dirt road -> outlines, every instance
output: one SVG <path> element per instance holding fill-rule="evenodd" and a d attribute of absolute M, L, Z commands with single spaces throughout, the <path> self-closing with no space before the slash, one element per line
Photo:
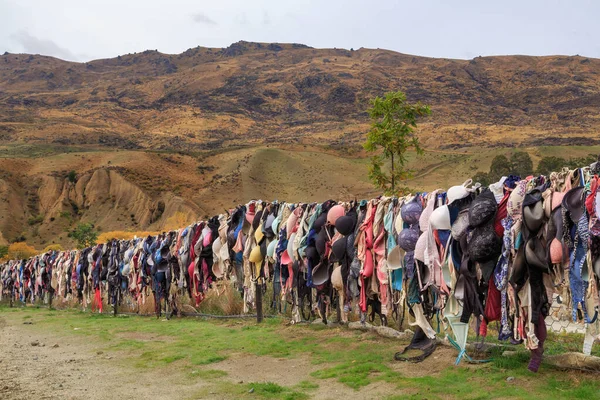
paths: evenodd
<path fill-rule="evenodd" d="M 48 332 L 38 332 L 29 321 L 22 322 L 0 314 L 0 385 L 0 398 L 5 400 L 30 399 L 85 399 L 132 398 L 143 399 L 188 398 L 205 384 L 200 381 L 190 385 L 176 385 L 168 384 L 174 376 L 170 376 L 168 370 L 152 371 L 130 371 L 121 364 L 122 355 L 115 353 L 109 354 L 95 349 L 91 342 L 79 337 L 67 337 Z"/>
<path fill-rule="evenodd" d="M 239 392 L 231 393 L 226 387 L 243 386 L 252 382 L 262 382 L 275 381 L 283 385 L 300 385 L 311 380 L 310 374 L 323 365 L 317 366 L 311 363 L 309 357 L 287 358 L 234 354 L 226 360 L 206 366 L 195 366 L 191 372 L 171 367 L 156 367 L 142 370 L 132 367 L 132 358 L 139 355 L 123 350 L 107 351 L 95 336 L 74 335 L 62 329 L 50 332 L 28 315 L 17 313 L 0 314 L 0 400 L 57 399 L 75 399 L 96 400 L 113 398 L 130 399 L 196 399 L 200 398 L 221 399 L 240 398 Z M 310 398 L 321 400 L 343 398 L 373 399 L 396 393 L 395 386 L 381 381 L 357 391 L 333 379 L 320 380 L 311 390 Z M 138 332 L 120 336 L 126 338 L 151 341 L 162 338 Z M 202 375 L 203 371 L 213 375 L 215 371 L 224 371 L 216 378 L 189 379 L 196 374 Z M 261 397 L 246 390 L 242 397 L 257 398 Z"/>

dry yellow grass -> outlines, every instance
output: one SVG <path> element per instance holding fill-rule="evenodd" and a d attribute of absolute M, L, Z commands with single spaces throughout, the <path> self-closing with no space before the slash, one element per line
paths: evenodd
<path fill-rule="evenodd" d="M 243 301 L 241 295 L 233 286 L 230 282 L 221 281 L 213 284 L 213 288 L 208 291 L 205 298 L 198 308 L 198 312 L 218 315 L 240 315 L 243 311 Z M 186 301 L 188 297 L 184 297 Z"/>
<path fill-rule="evenodd" d="M 153 236 L 158 234 L 160 232 L 152 231 L 111 231 L 102 233 L 98 236 L 97 243 L 102 244 L 107 242 L 113 239 L 124 240 L 129 240 L 135 238 L 142 238 L 151 235 Z"/>
<path fill-rule="evenodd" d="M 27 259 L 38 254 L 40 252 L 33 247 L 29 245 L 25 242 L 17 242 L 9 245 L 8 250 L 7 259 L 12 260 L 23 259 Z"/>

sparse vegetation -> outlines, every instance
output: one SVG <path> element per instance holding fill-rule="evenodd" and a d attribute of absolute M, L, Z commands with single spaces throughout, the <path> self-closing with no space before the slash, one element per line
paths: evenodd
<path fill-rule="evenodd" d="M 189 398 L 241 398 L 304 399 L 312 397 L 331 397 L 332 393 L 343 393 L 345 398 L 439 398 L 464 399 L 487 398 L 534 398 L 553 399 L 572 398 L 591 399 L 597 397 L 600 383 L 594 373 L 560 371 L 545 363 L 536 375 L 527 370 L 528 353 L 523 349 L 510 356 L 501 356 L 506 347 L 499 347 L 492 352 L 493 361 L 485 364 L 469 364 L 464 361 L 458 366 L 452 365 L 458 353 L 452 348 L 440 345 L 429 359 L 420 364 L 393 362 L 393 354 L 406 345 L 408 341 L 385 339 L 365 332 L 311 325 L 287 326 L 280 318 L 269 318 L 259 325 L 252 320 L 225 321 L 216 319 L 200 320 L 190 318 L 174 319 L 167 323 L 155 319 L 136 316 L 113 317 L 108 315 L 71 310 L 53 311 L 42 308 L 28 307 L 11 310 L 7 307 L 0 310 L 10 325 L 22 327 L 24 319 L 36 322 L 26 327 L 30 331 L 57 334 L 67 342 L 72 338 L 86 338 L 89 345 L 85 350 L 93 354 L 97 351 L 112 354 L 115 371 L 130 371 L 157 376 L 170 376 L 175 380 L 185 379 L 191 385 L 198 382 L 199 391 Z M 547 354 L 569 351 L 580 351 L 582 334 L 556 334 L 549 332 L 545 350 Z M 258 363 L 287 362 L 295 367 L 290 371 L 299 375 L 295 384 L 269 377 L 263 373 Z M 234 378 L 243 366 L 234 366 L 241 357 L 256 360 L 258 378 Z M 595 347 L 592 354 L 597 355 L 599 350 Z M 197 337 L 204 338 L 200 344 Z"/>
<path fill-rule="evenodd" d="M 202 174 L 204 174 L 207 172 L 211 172 L 215 169 L 214 166 L 208 165 L 199 165 L 197 168 L 198 172 Z"/>
<path fill-rule="evenodd" d="M 11 242 L 13 243 L 20 242 L 24 242 L 28 239 L 27 238 L 25 234 L 26 233 L 23 233 L 18 236 L 16 236 Z"/>
<path fill-rule="evenodd" d="M 28 224 L 31 226 L 35 225 L 40 224 L 44 221 L 44 216 L 42 215 L 36 215 L 38 216 L 33 216 L 28 219 Z"/>
<path fill-rule="evenodd" d="M 498 155 L 493 158 L 489 173 L 479 171 L 472 177 L 476 182 L 480 182 L 483 185 L 488 185 L 498 180 L 500 177 L 512 174 L 522 176 L 526 176 L 533 173 L 547 176 L 554 171 L 559 171 L 564 167 L 571 169 L 589 165 L 598 160 L 597 156 L 593 154 L 581 157 L 575 157 L 565 158 L 554 156 L 548 156 L 541 158 L 534 172 L 533 170 L 531 158 L 523 152 L 517 152 L 512 155 L 510 160 L 504 155 Z"/>

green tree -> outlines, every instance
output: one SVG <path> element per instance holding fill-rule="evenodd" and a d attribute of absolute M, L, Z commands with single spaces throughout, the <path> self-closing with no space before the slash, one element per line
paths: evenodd
<path fill-rule="evenodd" d="M 83 248 L 93 245 L 97 241 L 98 233 L 95 229 L 93 224 L 87 223 L 79 223 L 75 229 L 67 235 L 77 241 L 78 248 L 82 249 Z"/>
<path fill-rule="evenodd" d="M 397 185 L 410 176 L 411 171 L 405 168 L 406 160 L 406 152 L 413 147 L 419 155 L 423 153 L 417 137 L 412 134 L 417 126 L 417 118 L 431 114 L 430 108 L 420 103 L 411 104 L 406 101 L 406 96 L 402 91 L 386 93 L 384 97 L 377 97 L 371 101 L 372 108 L 368 110 L 371 120 L 371 127 L 363 147 L 370 153 L 380 152 L 380 154 L 372 156 L 369 171 L 369 178 L 377 187 L 383 190 L 385 194 L 394 195 L 399 192 Z M 384 165 L 389 159 L 390 165 L 389 174 L 384 171 Z"/>
<path fill-rule="evenodd" d="M 1 245 L 0 248 L 0 260 L 6 258 L 8 254 L 9 246 L 3 245 Z"/>
<path fill-rule="evenodd" d="M 489 178 L 490 182 L 497 182 L 502 176 L 506 176 L 510 175 L 511 171 L 511 164 L 505 155 L 497 155 L 492 161 L 490 168 L 489 174 Z"/>
<path fill-rule="evenodd" d="M 517 175 L 523 178 L 532 174 L 533 172 L 533 163 L 530 156 L 527 152 L 520 151 L 512 154 L 510 161 L 511 167 L 511 172 L 513 175 Z"/>
<path fill-rule="evenodd" d="M 542 175 L 549 176 L 551 172 L 557 172 L 561 170 L 565 166 L 567 166 L 567 161 L 561 157 L 549 156 L 547 157 L 543 157 L 538 164 L 536 172 L 538 175 Z"/>
<path fill-rule="evenodd" d="M 489 174 L 481 171 L 478 171 L 473 177 L 473 182 L 478 183 L 479 183 L 483 186 L 488 186 L 491 184 Z"/>
<path fill-rule="evenodd" d="M 593 154 L 588 154 L 588 156 L 582 157 L 570 158 L 567 162 L 566 166 L 570 168 L 578 168 L 582 167 L 587 166 L 597 161 L 598 161 L 598 157 Z"/>

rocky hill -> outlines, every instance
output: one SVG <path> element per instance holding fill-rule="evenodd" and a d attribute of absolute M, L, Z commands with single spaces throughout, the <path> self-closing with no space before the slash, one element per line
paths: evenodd
<path fill-rule="evenodd" d="M 314 49 L 300 44 L 271 44 L 239 42 L 222 49 L 196 47 L 175 56 L 152 51 L 83 63 L 72 63 L 49 57 L 23 54 L 0 55 L 0 137 L 2 141 L 21 141 L 76 145 L 96 145 L 129 149 L 203 150 L 249 143 L 312 143 L 316 141 L 341 147 L 358 142 L 364 131 L 369 98 L 391 90 L 403 90 L 411 101 L 420 101 L 432 106 L 433 115 L 422 127 L 423 139 L 443 137 L 444 141 L 432 140 L 432 145 L 445 148 L 469 145 L 525 145 L 583 143 L 590 139 L 598 140 L 600 96 L 600 60 L 574 56 L 530 57 L 526 56 L 480 57 L 469 61 L 418 57 L 385 50 Z"/>
<path fill-rule="evenodd" d="M 214 213 L 250 198 L 301 200 L 375 195 L 366 178 L 366 159 L 359 148 L 369 123 L 366 111 L 371 98 L 392 90 L 403 90 L 410 100 L 430 104 L 433 114 L 420 124 L 419 135 L 429 154 L 410 163 L 418 171 L 413 186 L 428 189 L 464 180 L 478 170 L 486 170 L 493 155 L 525 147 L 536 161 L 542 155 L 583 155 L 600 149 L 600 137 L 600 60 L 574 56 L 529 57 L 525 56 L 479 57 L 472 60 L 433 59 L 376 49 L 315 49 L 299 44 L 272 44 L 239 42 L 222 49 L 196 47 L 175 56 L 152 51 L 78 64 L 40 55 L 10 54 L 0 55 L 0 244 L 24 238 L 37 246 L 55 242 L 71 245 L 65 233 L 80 221 L 92 221 L 103 230 L 161 230 L 175 214 L 186 220 Z"/>

